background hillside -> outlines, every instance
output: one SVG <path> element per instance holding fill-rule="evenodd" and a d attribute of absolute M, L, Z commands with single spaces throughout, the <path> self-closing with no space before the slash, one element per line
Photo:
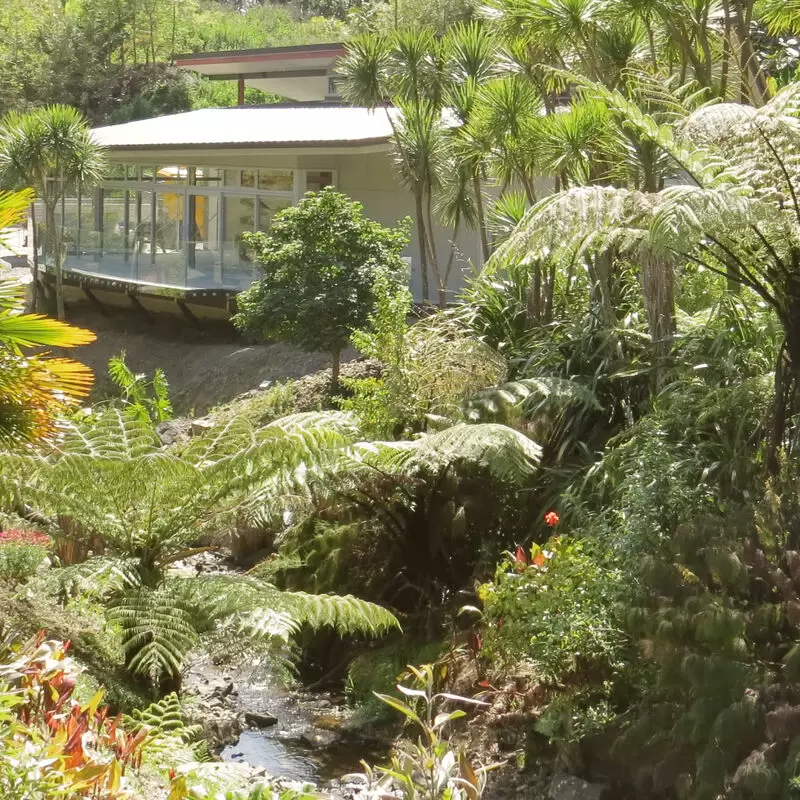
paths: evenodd
<path fill-rule="evenodd" d="M 430 3 L 419 0 L 399 0 L 395 3 L 354 0 L 294 0 L 282 4 L 230 0 L 0 0 L 0 62 L 5 66 L 0 75 L 0 113 L 13 109 L 24 111 L 41 104 L 57 102 L 78 106 L 94 124 L 125 121 L 176 111 L 235 103 L 235 86 L 227 82 L 208 82 L 177 70 L 170 63 L 178 53 L 304 44 L 345 39 L 353 32 L 372 31 L 393 26 L 394 22 L 430 25 L 442 30 L 453 21 L 471 16 L 475 0 L 446 0 Z M 262 103 L 277 99 L 249 88 L 248 103 Z"/>

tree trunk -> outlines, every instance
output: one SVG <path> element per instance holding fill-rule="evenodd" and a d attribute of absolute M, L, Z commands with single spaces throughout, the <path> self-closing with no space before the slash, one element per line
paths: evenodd
<path fill-rule="evenodd" d="M 490 258 L 490 249 L 487 232 L 480 179 L 477 175 L 473 177 L 473 185 L 476 201 L 476 210 L 478 221 L 482 251 L 484 262 Z"/>
<path fill-rule="evenodd" d="M 432 209 L 432 195 L 428 189 L 426 201 L 426 224 L 430 258 L 432 270 L 437 283 L 439 305 L 442 307 L 446 281 L 443 278 L 438 260 L 438 255 L 435 244 L 433 231 L 434 227 Z"/>
<path fill-rule="evenodd" d="M 773 404 L 765 463 L 770 474 L 777 475 L 781 469 L 778 454 L 784 439 L 787 411 L 786 375 L 788 366 L 786 356 L 786 342 L 784 341 L 779 350 L 775 371 L 773 399 Z"/>
<path fill-rule="evenodd" d="M 420 258 L 420 262 L 422 293 L 422 299 L 424 304 L 428 304 L 430 295 L 429 288 L 428 253 L 426 228 L 424 219 L 423 202 L 421 191 L 415 188 L 414 192 L 415 208 Z"/>
<path fill-rule="evenodd" d="M 733 17 L 739 42 L 743 87 L 743 101 L 747 103 L 748 95 L 755 106 L 762 106 L 769 98 L 769 91 L 760 60 L 753 46 L 750 34 L 750 25 L 753 7 L 753 0 L 732 0 L 734 11 Z"/>
<path fill-rule="evenodd" d="M 332 372 L 331 377 L 330 392 L 332 396 L 337 392 L 339 387 L 340 365 L 341 351 L 338 349 L 331 350 Z"/>
<path fill-rule="evenodd" d="M 655 363 L 655 391 L 661 388 L 663 377 L 663 363 L 669 354 L 676 329 L 674 295 L 674 275 L 672 263 L 645 254 L 641 261 L 641 278 L 643 302 L 647 316 Z"/>
<path fill-rule="evenodd" d="M 63 321 L 65 318 L 64 297 L 63 292 L 63 270 L 61 246 L 59 239 L 55 216 L 55 205 L 51 203 L 46 204 L 48 253 L 53 260 L 53 264 L 55 276 L 55 285 L 57 318 Z"/>
<path fill-rule="evenodd" d="M 40 286 L 38 251 L 38 237 L 37 222 L 35 210 L 35 205 L 32 201 L 30 207 L 32 230 L 33 263 L 32 276 L 33 289 L 32 306 L 32 310 L 35 314 L 38 309 Z"/>
<path fill-rule="evenodd" d="M 439 306 L 443 311 L 446 307 L 446 294 L 447 286 L 455 258 L 456 250 L 456 241 L 460 227 L 460 222 L 454 223 L 452 238 L 450 244 L 450 250 L 443 278 L 440 282 L 439 291 Z"/>

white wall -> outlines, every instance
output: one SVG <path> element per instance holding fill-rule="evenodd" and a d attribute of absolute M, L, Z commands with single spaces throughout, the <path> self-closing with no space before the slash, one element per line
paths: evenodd
<path fill-rule="evenodd" d="M 220 148 L 200 151 L 184 152 L 172 150 L 140 152 L 111 152 L 112 160 L 123 163 L 156 164 L 189 164 L 195 166 L 238 168 L 277 167 L 314 170 L 335 170 L 337 177 L 337 189 L 363 204 L 366 215 L 385 225 L 393 225 L 406 216 L 414 218 L 413 196 L 396 179 L 388 148 L 369 152 L 270 152 Z M 448 281 L 448 301 L 453 301 L 464 286 L 466 276 L 482 266 L 479 232 L 472 230 L 462 230 L 455 243 L 457 252 Z M 422 299 L 419 247 L 416 227 L 412 226 L 412 241 L 404 254 L 412 259 L 412 290 L 416 300 Z M 450 254 L 452 231 L 436 224 L 435 241 L 438 260 L 444 270 Z M 429 268 L 430 301 L 438 301 L 438 287 L 433 271 Z"/>
<path fill-rule="evenodd" d="M 414 204 L 412 194 L 399 184 L 394 174 L 390 155 L 386 153 L 345 154 L 338 157 L 338 189 L 363 204 L 367 215 L 385 225 L 392 225 L 405 216 L 414 217 Z M 482 265 L 478 231 L 463 230 L 455 242 L 457 252 L 448 281 L 449 301 L 454 300 L 458 292 L 465 284 L 465 276 Z M 406 254 L 412 258 L 412 291 L 416 300 L 422 299 L 419 245 L 416 226 L 412 226 L 412 242 Z M 435 224 L 435 244 L 438 261 L 444 271 L 451 249 L 452 231 Z M 429 266 L 430 299 L 434 302 L 438 299 L 437 282 Z M 302 167 L 315 168 L 306 163 L 309 159 L 304 158 Z"/>

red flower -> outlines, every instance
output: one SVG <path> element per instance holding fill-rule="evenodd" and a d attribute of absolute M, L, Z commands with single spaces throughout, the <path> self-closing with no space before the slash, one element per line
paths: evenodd
<path fill-rule="evenodd" d="M 557 512 L 553 511 L 548 511 L 544 516 L 544 521 L 546 525 L 550 527 L 554 527 L 560 522 L 560 518 Z"/>

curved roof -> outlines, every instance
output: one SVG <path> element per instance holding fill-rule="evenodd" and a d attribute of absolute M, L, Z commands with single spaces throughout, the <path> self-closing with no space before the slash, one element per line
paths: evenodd
<path fill-rule="evenodd" d="M 307 146 L 332 146 L 353 147 L 386 143 L 393 132 L 387 113 L 393 116 L 398 112 L 394 109 L 371 110 L 357 107 L 315 105 L 290 107 L 275 106 L 204 109 L 98 128 L 93 131 L 96 141 L 112 149 L 205 148 L 217 146 L 236 148 L 272 148 Z"/>

